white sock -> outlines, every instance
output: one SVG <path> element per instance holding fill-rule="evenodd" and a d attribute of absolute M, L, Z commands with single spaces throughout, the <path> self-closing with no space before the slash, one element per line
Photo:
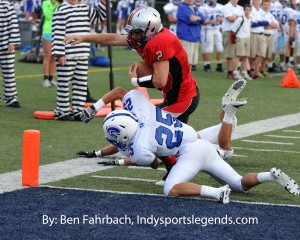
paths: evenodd
<path fill-rule="evenodd" d="M 289 56 L 289 61 L 294 61 L 294 57 L 292 55 L 290 58 Z"/>
<path fill-rule="evenodd" d="M 99 111 L 104 105 L 105 107 L 105 104 L 101 98 L 100 100 L 99 100 L 95 103 L 93 104 L 96 110 Z"/>
<path fill-rule="evenodd" d="M 283 67 L 285 66 L 285 63 L 284 62 L 280 62 L 280 66 Z"/>
<path fill-rule="evenodd" d="M 204 65 L 206 66 L 207 65 L 211 63 L 208 61 L 204 61 Z"/>
<path fill-rule="evenodd" d="M 259 182 L 261 183 L 266 182 L 271 182 L 275 179 L 274 178 L 270 173 L 271 172 L 260 172 L 262 173 L 258 173 L 257 177 Z"/>
<path fill-rule="evenodd" d="M 273 66 L 273 62 L 269 62 L 268 64 L 268 68 L 272 68 Z"/>
<path fill-rule="evenodd" d="M 213 197 L 217 199 L 219 199 L 220 198 L 221 188 L 216 188 L 203 185 L 202 184 L 200 195 L 206 197 Z"/>
<path fill-rule="evenodd" d="M 297 68 L 300 69 L 300 64 L 297 64 Z"/>

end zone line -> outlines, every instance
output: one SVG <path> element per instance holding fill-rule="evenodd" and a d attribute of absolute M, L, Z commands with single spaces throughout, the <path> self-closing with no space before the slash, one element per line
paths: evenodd
<path fill-rule="evenodd" d="M 90 176 L 94 178 L 108 179 L 123 180 L 128 181 L 132 181 L 147 182 L 151 182 L 149 183 L 160 181 L 158 180 L 145 179 L 139 178 L 133 178 L 121 177 L 107 176 L 93 175 L 95 176 Z"/>
<path fill-rule="evenodd" d="M 38 187 L 46 187 L 56 189 L 72 190 L 85 191 L 97 192 L 110 193 L 120 194 L 127 195 L 140 195 L 144 196 L 163 197 L 168 197 L 161 194 L 150 193 L 130 192 L 124 192 L 108 190 L 90 189 L 62 187 L 53 186 L 47 185 L 43 185 Z M 293 207 L 300 208 L 300 205 L 284 204 L 267 203 L 261 202 L 252 202 L 236 200 L 230 200 L 230 203 L 239 203 L 253 205 L 259 205 L 278 206 Z M 176 198 L 187 199 L 191 199 L 204 201 L 208 201 L 219 202 L 219 200 L 207 198 L 197 197 L 178 197 Z"/>

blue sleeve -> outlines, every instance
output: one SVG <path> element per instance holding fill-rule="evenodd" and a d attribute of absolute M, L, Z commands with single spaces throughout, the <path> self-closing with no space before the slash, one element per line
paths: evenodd
<path fill-rule="evenodd" d="M 206 19 L 205 18 L 205 17 L 200 11 L 198 15 L 200 16 L 201 20 L 200 19 L 200 24 L 204 24 Z"/>
<path fill-rule="evenodd" d="M 185 5 L 182 3 L 183 4 L 179 5 L 177 13 L 177 19 L 188 24 L 190 24 L 191 23 L 189 19 L 192 14 L 191 15 L 191 10 L 187 9 Z"/>
<path fill-rule="evenodd" d="M 261 26 L 268 26 L 271 24 L 267 21 L 260 21 L 257 23 Z"/>
<path fill-rule="evenodd" d="M 256 28 L 254 27 L 259 27 L 260 26 L 258 22 L 253 22 L 251 26 L 251 27 Z"/>

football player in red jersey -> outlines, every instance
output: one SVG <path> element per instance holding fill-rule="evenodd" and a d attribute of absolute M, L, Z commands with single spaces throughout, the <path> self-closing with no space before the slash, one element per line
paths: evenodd
<path fill-rule="evenodd" d="M 164 98 L 164 102 L 159 107 L 177 118 L 186 124 L 190 114 L 194 112 L 198 105 L 200 96 L 196 81 L 192 76 L 186 52 L 182 46 L 178 38 L 171 32 L 162 26 L 159 12 L 153 8 L 149 7 L 141 7 L 136 9 L 130 14 L 126 28 L 128 35 L 121 35 L 112 33 L 87 35 L 72 35 L 66 37 L 65 43 L 73 45 L 83 42 L 91 42 L 99 44 L 117 46 L 131 46 L 141 57 L 143 61 L 132 64 L 129 71 L 129 75 L 132 85 L 150 88 L 157 88 L 162 90 Z M 92 114 L 96 113 L 92 106 L 84 110 L 83 117 L 87 121 L 91 118 Z"/>

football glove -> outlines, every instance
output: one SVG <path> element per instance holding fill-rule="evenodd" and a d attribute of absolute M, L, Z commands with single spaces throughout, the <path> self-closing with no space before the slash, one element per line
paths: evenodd
<path fill-rule="evenodd" d="M 84 109 L 83 109 L 81 117 L 81 121 L 85 124 L 89 122 L 96 114 L 97 112 L 94 106 L 95 105 L 92 105 L 88 107 Z"/>
<path fill-rule="evenodd" d="M 94 158 L 98 156 L 96 155 L 95 150 L 92 152 L 80 151 L 75 154 L 81 156 L 88 158 Z"/>
<path fill-rule="evenodd" d="M 107 161 L 103 161 L 96 163 L 99 164 L 100 164 L 104 166 L 119 166 L 120 164 L 119 163 L 119 159 L 114 159 L 116 160 Z"/>

